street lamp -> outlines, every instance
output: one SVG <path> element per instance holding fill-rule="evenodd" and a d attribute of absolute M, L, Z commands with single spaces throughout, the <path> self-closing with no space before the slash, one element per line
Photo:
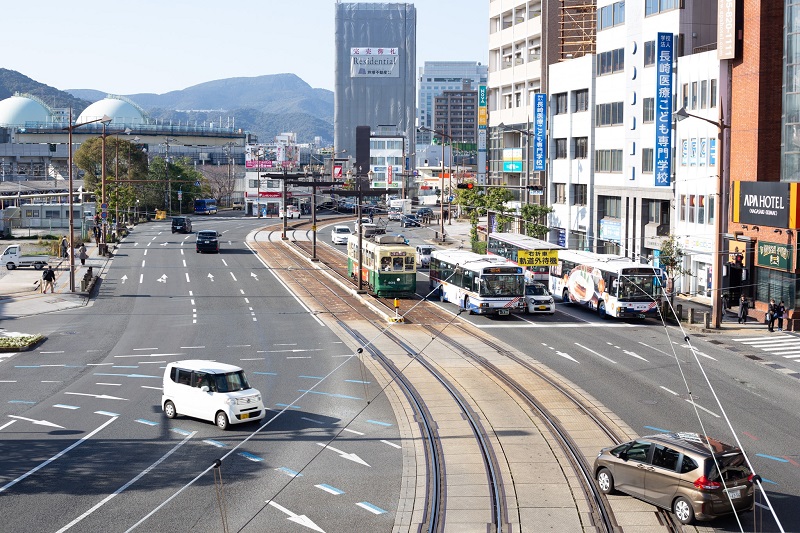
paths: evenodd
<path fill-rule="evenodd" d="M 725 129 L 731 128 L 729 124 L 724 124 L 722 107 L 720 105 L 719 119 L 716 121 L 700 116 L 688 113 L 684 107 L 680 108 L 675 114 L 677 120 L 680 121 L 688 117 L 699 119 L 715 126 L 718 130 L 719 150 L 716 181 L 716 193 L 718 206 L 715 221 L 714 247 L 712 257 L 713 266 L 712 271 L 712 327 L 718 329 L 721 323 L 724 305 L 722 299 L 722 292 L 721 287 L 723 263 L 723 255 L 721 251 L 722 241 L 722 220 L 723 212 L 727 218 L 727 209 L 723 209 L 723 199 L 724 159 L 725 155 L 724 134 Z"/>
<path fill-rule="evenodd" d="M 69 241 L 70 250 L 74 250 L 74 224 L 73 201 L 73 190 L 72 131 L 76 128 L 88 124 L 98 122 L 103 122 L 103 127 L 113 119 L 106 115 L 97 119 L 77 124 L 72 124 L 72 110 L 70 107 L 69 116 L 69 125 L 63 129 L 68 130 L 68 177 L 69 199 L 69 232 L 70 236 Z M 69 284 L 71 292 L 75 292 L 74 252 L 69 254 Z"/>

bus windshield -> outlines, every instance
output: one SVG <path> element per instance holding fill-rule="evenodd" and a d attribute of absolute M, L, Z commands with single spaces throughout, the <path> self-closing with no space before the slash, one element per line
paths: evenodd
<path fill-rule="evenodd" d="M 520 296 L 524 294 L 524 275 L 518 275 L 505 274 L 491 275 L 483 275 L 480 279 L 480 285 L 479 296 Z"/>
<path fill-rule="evenodd" d="M 619 278 L 619 287 L 618 298 L 622 301 L 637 302 L 652 301 L 659 298 L 661 289 L 657 278 L 652 272 L 648 275 L 636 274 L 632 275 L 623 273 Z"/>

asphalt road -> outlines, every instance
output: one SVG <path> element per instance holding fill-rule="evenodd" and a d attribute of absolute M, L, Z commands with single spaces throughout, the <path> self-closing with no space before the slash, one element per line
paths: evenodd
<path fill-rule="evenodd" d="M 371 531 L 390 530 L 399 496 L 401 457 L 392 410 L 347 348 L 297 301 L 245 245 L 245 236 L 259 224 L 257 219 L 195 218 L 195 231 L 211 227 L 223 233 L 221 254 L 196 254 L 192 235 L 171 234 L 168 223 L 140 225 L 121 247 L 92 307 L 20 320 L 15 329 L 42 331 L 50 339 L 37 350 L 6 359 L 3 370 L 3 414 L 0 492 L 5 500 L 0 516 L 7 531 L 124 531 L 134 526 L 143 531 L 221 531 L 222 525 L 217 492 L 224 489 L 227 505 L 225 512 L 230 530 L 261 531 L 286 522 L 290 528 L 307 529 L 312 522 L 327 531 L 351 531 L 354 522 Z M 261 423 L 238 425 L 224 433 L 210 423 L 184 417 L 168 421 L 160 410 L 162 373 L 166 362 L 188 358 L 213 359 L 244 367 L 253 386 L 262 392 L 269 416 Z M 214 460 L 222 458 L 221 469 L 213 469 Z"/>

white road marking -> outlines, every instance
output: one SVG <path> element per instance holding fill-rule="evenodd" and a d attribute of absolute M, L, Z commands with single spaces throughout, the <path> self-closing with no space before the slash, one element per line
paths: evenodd
<path fill-rule="evenodd" d="M 235 282 L 238 281 L 233 272 L 229 272 Z"/>
<path fill-rule="evenodd" d="M 191 281 L 190 280 L 188 272 L 186 274 L 185 272 L 186 280 L 187 283 Z"/>
<path fill-rule="evenodd" d="M 146 256 L 148 251 L 146 248 L 143 255 Z"/>
<path fill-rule="evenodd" d="M 226 261 L 224 261 L 226 260 L 221 258 L 221 260 L 223 264 L 223 265 L 227 267 L 228 265 Z"/>
<path fill-rule="evenodd" d="M 182 261 L 184 267 L 186 267 L 187 266 L 186 261 L 184 258 Z"/>
<path fill-rule="evenodd" d="M 706 412 L 717 418 L 721 418 L 719 417 L 721 416 L 708 409 L 698 404 L 692 400 L 690 399 L 686 399 L 685 401 Z"/>
<path fill-rule="evenodd" d="M 574 344 L 581 348 L 582 348 L 587 351 L 596 355 L 614 364 L 618 363 L 617 362 L 597 352 L 578 343 Z"/>
<path fill-rule="evenodd" d="M 121 384 L 119 383 L 111 383 L 99 382 L 95 384 L 97 385 L 106 386 L 121 386 Z"/>
<path fill-rule="evenodd" d="M 365 435 L 365 433 L 354 430 L 348 428 L 344 428 L 343 431 L 355 434 L 361 436 Z"/>
<path fill-rule="evenodd" d="M 159 348 L 133 348 L 133 351 L 150 351 L 158 349 Z"/>
<path fill-rule="evenodd" d="M 678 396 L 680 395 L 678 393 L 671 390 L 663 386 L 660 386 L 660 388 L 668 392 L 673 395 Z"/>
<path fill-rule="evenodd" d="M 143 281 L 143 274 L 140 274 L 140 278 L 139 283 L 141 284 Z"/>
<path fill-rule="evenodd" d="M 398 449 L 402 448 L 401 447 L 400 445 L 390 442 L 386 440 L 382 440 L 379 442 L 381 442 L 388 445 Z"/>
<path fill-rule="evenodd" d="M 145 260 L 142 260 L 142 264 L 141 267 L 144 268 L 145 266 Z"/>

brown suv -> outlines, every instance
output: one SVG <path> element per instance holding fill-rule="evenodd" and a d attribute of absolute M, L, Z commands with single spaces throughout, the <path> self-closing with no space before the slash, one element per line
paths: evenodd
<path fill-rule="evenodd" d="M 620 445 L 602 449 L 594 461 L 594 474 L 601 492 L 608 494 L 617 490 L 666 509 L 672 510 L 681 523 L 689 524 L 696 520 L 708 520 L 734 512 L 752 511 L 754 505 L 753 476 L 740 449 L 696 433 L 669 433 L 643 437 Z"/>

